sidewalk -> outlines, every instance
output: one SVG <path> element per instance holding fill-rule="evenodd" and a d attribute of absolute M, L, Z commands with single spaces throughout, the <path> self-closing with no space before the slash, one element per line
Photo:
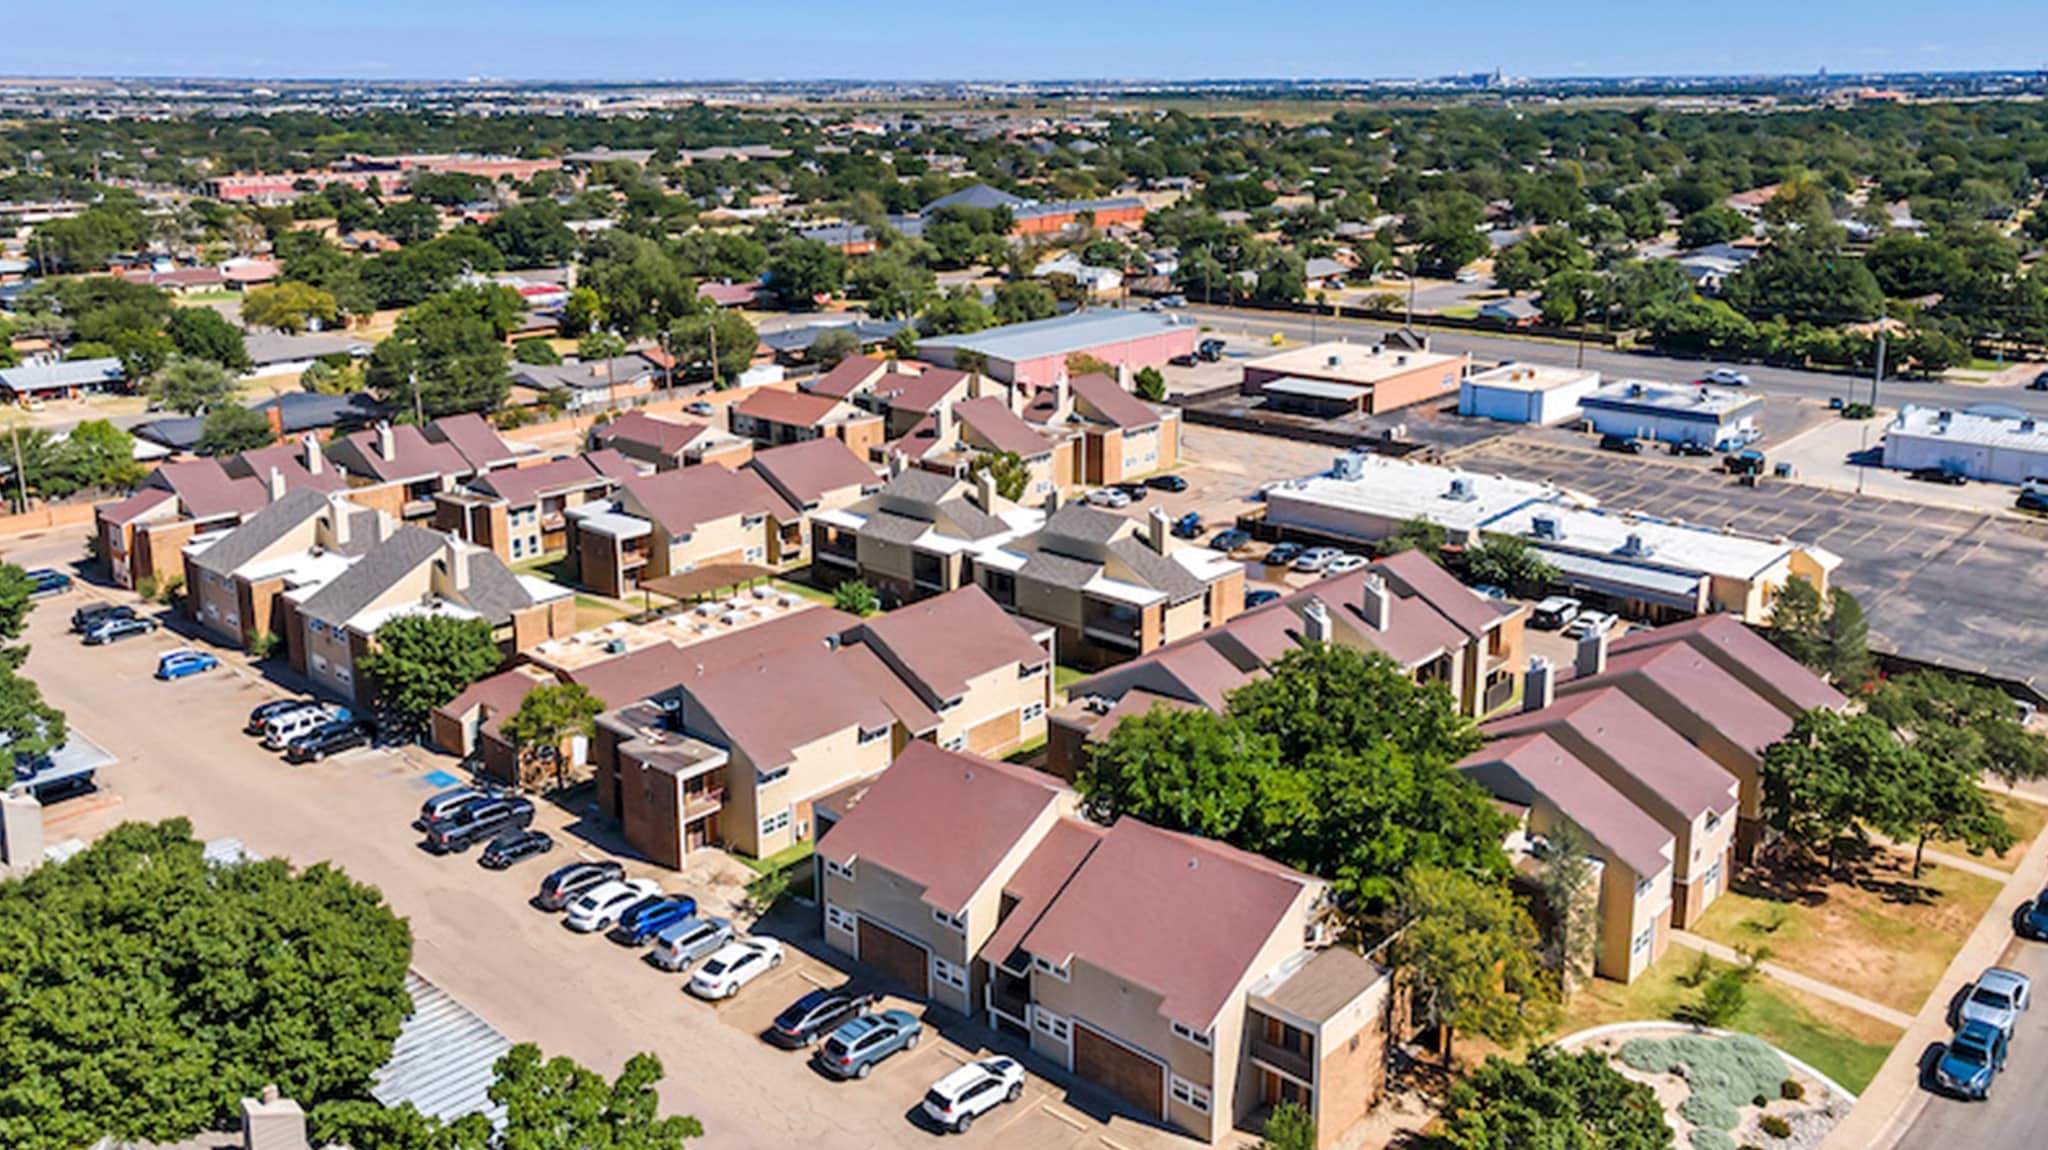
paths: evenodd
<path fill-rule="evenodd" d="M 1872 1017 L 1902 1029 L 1910 1028 L 1914 1021 L 1914 1017 L 1894 1008 L 1871 1001 L 1827 983 L 1767 960 L 1757 965 L 1758 969 L 1767 976 L 1786 985 Z M 1737 965 L 1747 962 L 1735 949 L 1683 930 L 1673 930 L 1671 939 L 1678 944 L 1707 954 L 1717 960 Z"/>
<path fill-rule="evenodd" d="M 1957 992 L 1985 967 L 1997 964 L 2015 941 L 2011 924 L 2018 905 L 2039 890 L 2048 874 L 2048 832 L 2038 837 L 1956 956 L 1935 989 L 1847 1117 L 1833 1129 L 1818 1150 L 1891 1150 L 1925 1106 L 1928 1096 L 1920 1087 L 1920 1060 L 1928 1046 L 1948 1038 L 1947 1007 Z"/>

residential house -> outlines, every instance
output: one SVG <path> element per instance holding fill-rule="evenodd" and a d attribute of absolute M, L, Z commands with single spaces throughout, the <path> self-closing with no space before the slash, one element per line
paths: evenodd
<path fill-rule="evenodd" d="M 593 429 L 589 438 L 593 449 L 609 449 L 629 458 L 665 471 L 708 462 L 736 468 L 753 456 L 752 440 L 741 438 L 700 423 L 663 420 L 638 411 L 629 411 Z"/>
<path fill-rule="evenodd" d="M 0 368 L 0 392 L 7 402 L 22 403 L 32 400 L 69 399 L 85 394 L 125 389 L 128 381 L 121 359 L 108 357 L 83 359 Z"/>
<path fill-rule="evenodd" d="M 996 396 L 984 396 L 941 404 L 884 449 L 891 455 L 929 471 L 965 478 L 988 457 L 1014 454 L 1026 473 L 1018 500 L 1037 503 L 1077 482 L 1076 461 L 1082 448 L 1081 437 L 1069 430 L 1038 427 L 1028 422 Z"/>
<path fill-rule="evenodd" d="M 978 588 L 971 585 L 912 603 L 868 620 L 846 641 L 866 643 L 940 720 L 931 738 L 941 747 L 997 756 L 1044 738 L 1053 695 L 1054 629 L 1006 614 Z"/>
<path fill-rule="evenodd" d="M 409 521 L 423 521 L 433 516 L 435 496 L 453 491 L 478 470 L 453 442 L 432 439 L 420 427 L 380 423 L 376 427 L 332 440 L 327 451 L 329 461 L 347 474 L 354 498 L 389 515 Z"/>
<path fill-rule="evenodd" d="M 228 531 L 186 542 L 180 556 L 185 583 L 187 612 L 211 637 L 232 648 L 284 639 L 288 628 L 279 601 L 287 592 L 324 585 L 386 537 L 391 521 L 341 496 L 304 487 L 281 492 Z"/>
<path fill-rule="evenodd" d="M 1217 1143 L 1263 1108 L 1294 1101 L 1311 1111 L 1325 1146 L 1337 1145 L 1383 1092 L 1389 988 L 1385 970 L 1355 952 L 1327 946 L 1328 884 L 1242 851 L 1124 818 L 1108 829 L 1076 818 L 1077 796 L 1046 776 L 972 755 L 912 745 L 845 810 L 824 809 L 834 820 L 818 847 L 825 942 L 936 1005 L 968 1014 L 1022 1040 L 1070 1075 L 1104 1090 L 1138 1115 Z"/>
<path fill-rule="evenodd" d="M 474 479 L 461 491 L 436 495 L 433 527 L 490 550 L 503 562 L 519 562 L 566 550 L 568 533 L 566 513 L 569 508 L 608 499 L 619 484 L 642 473 L 641 469 L 616 451 L 603 450 L 576 457 L 564 457 L 526 467 L 501 469 Z"/>
<path fill-rule="evenodd" d="M 1477 313 L 1479 318 L 1509 327 L 1526 327 L 1536 325 L 1542 318 L 1541 309 L 1535 301 L 1526 297 L 1514 296 L 1508 298 L 1490 301 L 1480 306 Z"/>
<path fill-rule="evenodd" d="M 646 354 L 631 353 L 604 360 L 584 361 L 580 360 L 548 365 L 515 364 L 513 370 L 513 384 L 541 395 L 559 391 L 568 394 L 567 409 L 577 411 L 650 394 L 663 379 L 661 369 Z"/>
<path fill-rule="evenodd" d="M 742 564 L 756 568 L 784 567 L 803 551 L 804 513 L 783 499 L 757 472 L 719 467 L 694 467 L 625 479 L 612 501 L 586 503 L 565 511 L 568 547 L 580 584 L 605 595 L 620 596 L 646 580 L 719 564 Z"/>

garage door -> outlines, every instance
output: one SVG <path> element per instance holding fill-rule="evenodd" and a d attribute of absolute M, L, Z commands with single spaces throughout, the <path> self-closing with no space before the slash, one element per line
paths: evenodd
<path fill-rule="evenodd" d="M 862 917 L 858 923 L 859 958 L 885 976 L 901 984 L 917 996 L 926 996 L 929 992 L 927 949 Z"/>
<path fill-rule="evenodd" d="M 1161 1064 L 1082 1024 L 1073 1025 L 1073 1069 L 1077 1075 L 1107 1089 L 1146 1117 L 1161 1117 L 1165 1093 L 1164 1069 Z"/>

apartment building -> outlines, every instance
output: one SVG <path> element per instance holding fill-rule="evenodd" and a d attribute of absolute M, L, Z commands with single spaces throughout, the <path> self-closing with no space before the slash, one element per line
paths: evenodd
<path fill-rule="evenodd" d="M 302 488 L 284 491 L 231 530 L 186 543 L 179 556 L 185 577 L 187 613 L 215 640 L 231 647 L 244 647 L 261 635 L 284 639 L 286 627 L 278 606 L 285 592 L 324 584 L 384 539 L 391 521 L 338 495 Z"/>
<path fill-rule="evenodd" d="M 1178 409 L 1149 405 L 1131 393 L 1130 373 L 1126 367 L 1115 379 L 1099 374 L 1087 374 L 1040 389 L 1021 414 L 1026 420 L 1048 428 L 1080 433 L 1075 482 L 1096 485 L 1116 484 L 1173 468 L 1179 461 L 1181 425 Z"/>
<path fill-rule="evenodd" d="M 1027 473 L 1019 500 L 1036 504 L 1076 483 L 1079 435 L 1036 427 L 1011 410 L 1001 397 L 986 395 L 938 406 L 885 448 L 893 460 L 955 477 L 968 477 L 979 463 L 992 456 L 1014 455 Z"/>
<path fill-rule="evenodd" d="M 304 489 L 332 493 L 346 488 L 347 480 L 327 464 L 317 441 L 309 437 L 298 444 L 272 446 L 224 459 L 201 459 L 167 463 L 152 471 L 131 496 L 95 507 L 95 525 L 100 561 L 111 583 L 129 589 L 144 578 L 161 582 L 184 573 L 183 548 L 196 539 L 229 530 L 272 501 L 275 491 Z"/>
<path fill-rule="evenodd" d="M 755 455 L 745 468 L 760 477 L 787 505 L 806 517 L 825 510 L 840 510 L 881 491 L 883 477 L 842 442 L 831 439 L 820 439 L 766 449 Z M 783 563 L 794 566 L 810 561 L 808 523 L 794 533 L 785 532 L 781 551 Z"/>
<path fill-rule="evenodd" d="M 436 495 L 432 526 L 492 551 L 502 562 L 519 562 L 566 550 L 568 537 L 567 510 L 609 498 L 620 484 L 641 474 L 643 470 L 617 451 L 601 450 L 580 456 L 559 458 L 527 467 L 504 468 L 481 475 L 460 491 Z"/>
<path fill-rule="evenodd" d="M 998 756 L 1044 737 L 1053 695 L 1054 629 L 1004 613 L 980 588 L 971 585 L 924 599 L 867 620 L 848 640 L 865 643 L 940 719 L 932 741 L 944 748 Z"/>
<path fill-rule="evenodd" d="M 698 422 L 662 420 L 638 411 L 629 411 L 593 429 L 589 437 L 593 450 L 614 450 L 628 458 L 664 471 L 713 462 L 732 468 L 743 464 L 753 456 L 753 442 Z"/>
<path fill-rule="evenodd" d="M 1379 1096 L 1383 1085 L 1389 988 L 1384 971 L 1360 954 L 1326 946 L 1327 884 L 1256 856 L 1126 818 L 1107 828 L 1078 819 L 1074 792 L 1044 775 L 968 754 L 912 745 L 845 810 L 836 810 L 818 848 L 825 942 L 938 1005 L 964 1011 L 1017 1038 L 1073 1076 L 1102 1088 L 1140 1116 L 1217 1143 L 1260 1109 L 1286 1101 L 1300 1102 L 1316 1118 L 1322 1145 L 1336 1145 Z"/>
<path fill-rule="evenodd" d="M 479 471 L 453 442 L 433 439 L 419 426 L 383 424 L 333 440 L 328 447 L 328 460 L 344 472 L 357 501 L 406 521 L 426 521 L 433 515 L 435 496 L 452 492 Z"/>
<path fill-rule="evenodd" d="M 1420 553 L 1408 552 L 1378 560 L 1363 570 L 1331 578 L 1070 685 L 1068 702 L 1055 713 L 1049 735 L 1048 770 L 1071 779 L 1085 762 L 1091 746 L 1104 740 L 1124 718 L 1161 704 L 1222 710 L 1229 691 L 1250 681 L 1291 650 L 1310 642 L 1332 642 L 1390 658 L 1419 683 L 1441 683 L 1451 694 L 1460 712 L 1478 719 L 1510 703 L 1521 658 L 1525 613 L 1519 606 L 1482 599 Z"/>
<path fill-rule="evenodd" d="M 756 471 L 711 467 L 694 467 L 625 479 L 611 501 L 590 502 L 565 510 L 565 540 L 580 584 L 608 596 L 619 597 L 646 580 L 720 564 L 778 567 L 794 562 L 803 552 L 806 525 L 803 512 L 782 498 Z"/>
<path fill-rule="evenodd" d="M 1011 504 L 997 497 L 992 480 L 983 475 L 974 482 L 920 470 L 906 470 L 891 477 L 875 495 L 843 509 L 821 511 L 812 517 L 811 530 L 814 579 L 824 585 L 859 579 L 877 588 L 886 603 L 905 602 L 952 590 L 972 580 L 971 559 L 1042 525 L 1044 513 Z"/>
<path fill-rule="evenodd" d="M 820 438 L 838 438 L 864 459 L 887 438 L 884 418 L 833 396 L 762 387 L 745 399 L 728 407 L 731 432 L 765 447 Z"/>

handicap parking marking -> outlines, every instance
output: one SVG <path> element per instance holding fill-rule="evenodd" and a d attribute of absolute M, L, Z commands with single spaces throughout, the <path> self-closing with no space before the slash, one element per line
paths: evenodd
<path fill-rule="evenodd" d="M 442 788 L 452 787 L 460 784 L 460 780 L 455 776 L 444 770 L 436 769 L 424 775 L 421 781 L 432 786 Z"/>

